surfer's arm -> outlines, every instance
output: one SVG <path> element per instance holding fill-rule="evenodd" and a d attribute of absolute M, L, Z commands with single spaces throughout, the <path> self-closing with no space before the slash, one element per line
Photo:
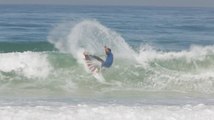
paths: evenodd
<path fill-rule="evenodd" d="M 89 55 L 102 63 L 105 61 L 100 58 L 100 57 L 93 55 Z"/>

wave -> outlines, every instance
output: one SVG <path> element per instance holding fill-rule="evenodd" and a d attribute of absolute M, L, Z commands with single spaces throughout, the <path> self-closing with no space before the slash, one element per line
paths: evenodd
<path fill-rule="evenodd" d="M 214 66 L 214 46 L 193 46 L 188 50 L 179 51 L 175 52 L 171 51 L 163 51 L 157 50 L 148 45 L 142 45 L 138 52 L 133 50 L 118 33 L 104 26 L 100 23 L 96 21 L 88 20 L 66 26 L 57 26 L 50 34 L 49 41 L 55 45 L 60 51 L 46 51 L 40 52 L 30 51 L 20 52 L 0 53 L 0 87 L 1 91 L 0 94 L 5 95 L 24 93 L 27 95 L 33 95 L 32 93 L 36 93 L 35 95 L 78 95 L 76 96 L 98 95 L 129 96 L 134 95 L 138 96 L 147 94 L 149 91 L 153 94 L 168 93 L 167 95 L 180 94 L 184 94 L 190 96 L 197 94 L 201 95 L 203 94 L 210 95 L 214 94 L 214 76 L 213 72 Z M 83 49 L 97 55 L 103 55 L 102 47 L 105 45 L 111 47 L 115 57 L 114 63 L 112 67 L 103 71 L 103 76 L 107 83 L 102 83 L 96 80 L 91 74 L 86 72 L 83 66 L 79 61 L 80 60 L 79 55 Z M 67 29 L 64 32 L 64 27 Z"/>
<path fill-rule="evenodd" d="M 152 46 L 145 45 L 141 47 L 139 54 L 137 57 L 137 61 L 142 64 L 154 62 L 160 62 L 162 61 L 167 63 L 168 65 L 169 63 L 168 67 L 177 67 L 173 69 L 185 69 L 190 70 L 191 68 L 193 69 L 197 69 L 199 66 L 200 70 L 203 66 L 205 69 L 209 68 L 212 62 L 214 52 L 213 47 L 214 49 L 214 46 L 198 46 L 194 45 L 188 50 L 179 51 L 175 52 L 171 51 L 167 52 L 162 51 L 158 51 L 151 47 Z M 184 65 L 185 66 L 180 66 L 177 64 L 175 63 L 183 63 Z M 166 61 L 172 61 L 172 65 L 168 62 Z M 175 65 L 177 66 L 173 66 L 173 64 Z M 188 65 L 188 66 L 185 65 L 189 64 Z"/>
<path fill-rule="evenodd" d="M 143 50 L 139 53 L 138 57 L 133 60 L 121 58 L 115 58 L 115 61 L 112 67 L 102 72 L 107 84 L 105 84 L 98 81 L 89 73 L 87 73 L 82 65 L 78 63 L 77 59 L 68 53 L 54 52 L 25 52 L 1 53 L 0 66 L 0 80 L 1 84 L 0 87 L 1 91 L 0 94 L 12 94 L 12 95 L 23 92 L 27 95 L 31 95 L 33 91 L 38 95 L 71 95 L 69 94 L 82 96 L 99 94 L 102 95 L 117 95 L 117 96 L 129 94 L 136 95 L 143 95 L 148 92 L 152 92 L 180 93 L 189 95 L 198 94 L 202 94 L 213 95 L 214 75 L 213 71 L 214 67 L 214 55 L 212 47 L 209 47 L 195 47 L 188 51 L 174 52 L 164 52 L 152 50 Z M 200 48 L 201 53 L 196 51 Z"/>

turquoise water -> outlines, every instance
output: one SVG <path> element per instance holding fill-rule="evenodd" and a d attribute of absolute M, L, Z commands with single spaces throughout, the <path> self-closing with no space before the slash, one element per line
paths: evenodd
<path fill-rule="evenodd" d="M 33 119 L 58 119 L 62 120 L 73 119 L 124 119 L 147 119 L 151 120 L 164 119 L 187 120 L 197 120 L 212 119 L 214 114 L 213 104 L 214 92 L 214 45 L 213 35 L 214 27 L 214 8 L 184 8 L 160 7 L 100 6 L 55 6 L 11 5 L 1 5 L 0 10 L 0 109 L 1 119 L 10 120 L 14 118 L 30 120 Z M 86 50 L 90 53 L 105 58 L 103 48 L 104 44 L 108 46 L 112 49 L 115 59 L 113 66 L 109 69 L 105 69 L 102 73 L 103 79 L 96 78 L 84 68 L 82 57 L 82 52 Z"/>

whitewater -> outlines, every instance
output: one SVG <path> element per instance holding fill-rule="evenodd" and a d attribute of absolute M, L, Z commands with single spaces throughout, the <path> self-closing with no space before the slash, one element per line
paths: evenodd
<path fill-rule="evenodd" d="M 186 13 L 178 8 L 173 10 L 173 15 L 168 8 L 142 8 L 128 7 L 132 12 L 127 11 L 117 13 L 121 18 L 112 18 L 118 9 L 123 10 L 123 8 L 117 7 L 104 8 L 104 11 L 98 11 L 99 7 L 95 8 L 88 7 L 89 13 L 86 14 L 81 7 L 68 8 L 65 6 L 50 6 L 45 9 L 38 10 L 41 6 L 29 8 L 20 8 L 20 6 L 16 6 L 17 9 L 23 10 L 15 14 L 16 18 L 22 18 L 25 10 L 29 10 L 33 15 L 27 19 L 31 22 L 25 24 L 26 21 L 22 21 L 18 19 L 16 23 L 10 22 L 7 24 L 5 17 L 9 19 L 13 9 L 8 6 L 3 6 L 8 8 L 7 15 L 0 15 L 0 16 L 6 23 L 0 23 L 4 26 L 0 31 L 0 35 L 4 32 L 11 33 L 0 36 L 0 120 L 44 120 L 48 119 L 53 120 L 153 120 L 212 120 L 214 117 L 214 45 L 210 43 L 212 28 L 206 29 L 194 24 L 190 28 L 186 25 L 189 19 L 185 16 L 200 11 L 205 12 L 213 10 L 205 9 L 188 9 L 191 13 Z M 84 68 L 82 52 L 86 51 L 92 54 L 105 58 L 103 47 L 106 45 L 111 48 L 115 58 L 112 67 L 102 71 L 103 82 L 96 78 L 88 71 Z M 176 25 L 171 28 L 167 28 L 163 31 L 165 24 L 161 24 L 159 19 L 158 24 L 152 20 L 158 16 L 156 9 L 160 10 L 162 17 L 171 17 L 176 13 L 180 13 L 179 21 L 169 18 L 168 24 L 173 21 L 176 24 L 181 21 L 180 26 Z M 41 14 L 53 15 L 52 18 L 65 16 L 66 10 L 76 11 L 70 15 L 71 19 L 54 23 L 47 22 L 48 17 Z M 123 23 L 123 25 L 118 24 L 118 21 L 124 21 L 123 17 L 132 16 L 133 11 L 134 15 L 154 13 L 142 22 L 138 21 L 142 16 L 134 18 L 129 18 L 130 21 L 135 21 L 136 25 L 132 22 Z M 178 42 L 178 38 L 173 42 L 164 38 L 171 38 L 171 34 L 180 38 L 180 29 L 182 35 L 187 38 L 195 32 L 200 32 L 192 39 L 197 40 L 188 42 L 182 40 Z M 200 31 L 206 31 L 207 38 L 203 44 L 198 41 L 197 35 L 206 33 Z M 145 25 L 141 28 L 137 27 L 142 24 L 147 23 L 152 26 L 161 25 L 157 28 L 149 28 Z M 31 17 L 39 18 L 44 21 L 42 25 L 37 24 Z M 34 27 L 39 35 L 35 37 L 31 34 Z M 201 18 L 196 16 L 190 19 L 205 19 L 209 21 L 206 15 Z M 52 14 L 52 10 L 60 10 L 57 8 L 67 8 Z M 48 31 L 44 30 L 50 23 L 53 24 Z M 18 36 L 17 33 L 21 34 L 25 33 L 29 35 L 22 37 Z M 212 26 L 211 21 L 204 26 Z M 92 14 L 92 11 L 97 11 L 96 15 Z M 45 40 L 41 40 L 43 36 L 46 36 Z M 16 28 L 21 31 L 12 31 Z M 199 31 L 194 31 L 196 26 Z M 165 39 L 162 41 L 158 39 L 163 38 Z M 87 19 L 82 17 L 87 15 Z"/>

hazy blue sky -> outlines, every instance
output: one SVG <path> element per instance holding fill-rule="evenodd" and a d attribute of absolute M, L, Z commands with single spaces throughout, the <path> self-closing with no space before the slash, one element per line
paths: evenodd
<path fill-rule="evenodd" d="M 0 4 L 60 4 L 77 5 L 132 5 L 149 6 L 187 6 L 210 7 L 214 7 L 214 0 L 0 0 Z"/>

